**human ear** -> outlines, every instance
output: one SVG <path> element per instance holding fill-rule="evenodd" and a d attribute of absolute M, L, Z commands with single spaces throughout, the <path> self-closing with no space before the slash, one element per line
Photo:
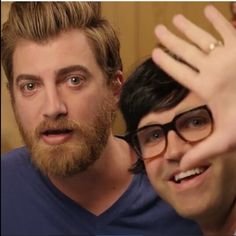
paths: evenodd
<path fill-rule="evenodd" d="M 112 80 L 111 88 L 112 90 L 113 95 L 118 98 L 119 101 L 119 99 L 121 90 L 124 83 L 124 79 L 123 74 L 121 71 L 117 71 L 113 79 Z"/>

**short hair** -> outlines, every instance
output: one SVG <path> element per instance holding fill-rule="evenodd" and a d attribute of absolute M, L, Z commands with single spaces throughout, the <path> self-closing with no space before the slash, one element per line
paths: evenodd
<path fill-rule="evenodd" d="M 113 77 L 118 70 L 122 70 L 122 64 L 120 56 L 120 44 L 117 36 L 113 28 L 108 21 L 101 16 L 101 3 L 95 2 L 15 2 L 11 4 L 8 20 L 3 24 L 1 40 L 1 54 L 2 64 L 7 78 L 10 89 L 13 84 L 13 64 L 12 59 L 15 47 L 19 39 L 25 39 L 37 42 L 38 43 L 44 43 L 57 36 L 62 32 L 65 32 L 71 29 L 79 29 L 83 31 L 89 40 L 89 42 L 93 49 L 95 54 L 96 60 L 98 64 L 109 80 Z"/>
<path fill-rule="evenodd" d="M 151 112 L 158 111 L 163 111 L 175 107 L 180 101 L 186 97 L 189 92 L 189 90 L 181 85 L 173 79 L 158 66 L 153 62 L 152 58 L 149 58 L 137 67 L 134 71 L 128 78 L 122 89 L 120 100 L 120 108 L 123 116 L 126 123 L 127 128 L 127 132 L 131 132 L 136 130 L 141 119 L 146 115 Z M 145 172 L 143 161 L 139 158 L 130 170 L 134 173 Z"/>

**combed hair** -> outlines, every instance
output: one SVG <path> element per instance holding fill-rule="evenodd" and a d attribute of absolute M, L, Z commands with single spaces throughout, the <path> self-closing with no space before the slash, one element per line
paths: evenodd
<path fill-rule="evenodd" d="M 42 44 L 53 38 L 58 36 L 61 32 L 65 32 L 72 29 L 78 29 L 83 31 L 87 37 L 93 49 L 98 64 L 109 79 L 112 79 L 117 70 L 122 70 L 122 64 L 120 56 L 120 43 L 114 30 L 108 21 L 101 16 L 101 3 L 95 2 L 13 2 L 11 6 L 8 19 L 3 25 L 1 40 L 1 45 L 2 55 L 1 53 L 2 64 L 7 77 L 10 88 L 12 87 L 13 79 L 13 64 L 12 59 L 15 47 L 16 47 L 18 40 L 23 39 L 30 40 Z"/>

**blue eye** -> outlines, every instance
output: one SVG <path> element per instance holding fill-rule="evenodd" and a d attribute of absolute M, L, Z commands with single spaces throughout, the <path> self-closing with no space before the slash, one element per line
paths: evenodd
<path fill-rule="evenodd" d="M 79 85 L 84 81 L 81 77 L 77 76 L 72 76 L 74 77 L 70 77 L 68 80 L 68 81 L 71 86 L 75 86 Z"/>
<path fill-rule="evenodd" d="M 36 84 L 31 82 L 26 84 L 23 86 L 23 89 L 30 91 L 34 90 L 36 86 L 34 85 Z"/>
<path fill-rule="evenodd" d="M 204 120 L 200 119 L 193 119 L 191 122 L 192 125 L 198 126 L 205 123 Z"/>
<path fill-rule="evenodd" d="M 194 117 L 190 118 L 183 123 L 185 124 L 181 126 L 184 128 L 192 129 L 195 128 L 200 128 L 205 126 L 209 124 L 210 123 L 209 119 L 206 119 L 206 117 L 202 117 L 198 116 L 200 117 Z"/>
<path fill-rule="evenodd" d="M 147 134 L 147 142 L 154 142 L 161 138 L 162 136 L 162 135 L 159 130 L 157 131 L 155 130 Z"/>
<path fill-rule="evenodd" d="M 152 145 L 157 143 L 163 140 L 164 136 L 163 130 L 158 127 L 159 128 L 151 127 L 153 128 L 148 128 L 141 131 L 138 135 L 140 143 L 142 143 L 142 145 Z"/>
<path fill-rule="evenodd" d="M 30 96 L 36 93 L 38 90 L 40 86 L 40 84 L 36 82 L 25 82 L 19 85 L 19 87 L 21 92 L 23 96 Z"/>

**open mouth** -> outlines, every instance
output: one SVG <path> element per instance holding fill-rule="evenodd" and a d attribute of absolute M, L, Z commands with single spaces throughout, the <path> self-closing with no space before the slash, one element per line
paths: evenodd
<path fill-rule="evenodd" d="M 73 136 L 73 129 L 61 128 L 63 129 L 49 129 L 45 130 L 40 134 L 42 135 L 41 137 L 44 142 L 49 145 L 57 145 L 62 144 L 66 142 L 72 138 Z"/>
<path fill-rule="evenodd" d="M 72 133 L 72 130 L 70 129 L 59 129 L 55 130 L 47 130 L 42 133 L 42 134 L 47 136 L 54 135 L 62 135 Z"/>
<path fill-rule="evenodd" d="M 194 178 L 204 173 L 209 167 L 210 166 L 201 167 L 193 168 L 193 169 L 182 172 L 179 173 L 172 176 L 170 180 L 175 183 L 178 184 L 183 183 L 181 182 L 186 181 Z"/>

